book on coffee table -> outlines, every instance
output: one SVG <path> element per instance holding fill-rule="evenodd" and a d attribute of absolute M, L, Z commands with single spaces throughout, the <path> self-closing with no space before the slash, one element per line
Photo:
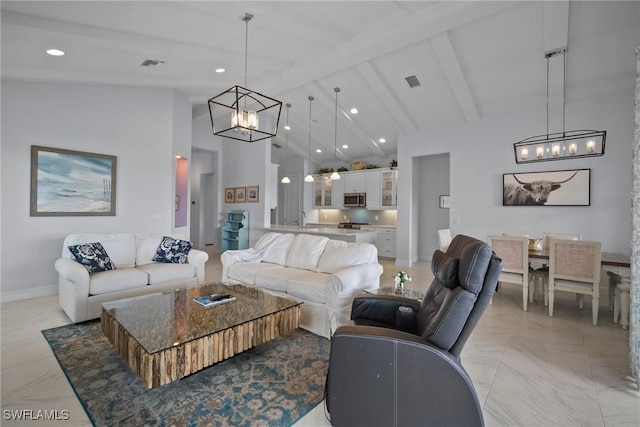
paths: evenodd
<path fill-rule="evenodd" d="M 236 298 L 228 294 L 212 294 L 210 295 L 206 295 L 195 298 L 194 297 L 194 301 L 201 305 L 205 307 L 215 306 L 216 305 L 228 303 L 236 300 Z"/>

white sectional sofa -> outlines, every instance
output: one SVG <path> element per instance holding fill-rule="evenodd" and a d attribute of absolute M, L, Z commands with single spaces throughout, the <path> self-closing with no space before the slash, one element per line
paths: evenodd
<path fill-rule="evenodd" d="M 59 275 L 59 303 L 72 322 L 76 323 L 100 317 L 102 303 L 145 294 L 201 285 L 205 279 L 205 264 L 208 259 L 207 252 L 191 248 L 184 263 L 152 261 L 164 236 L 127 233 L 114 233 L 112 234 L 71 234 L 65 238 L 62 249 L 62 257 L 55 262 L 55 268 Z M 68 247 L 85 244 L 100 243 L 108 255 L 114 269 L 92 273 L 82 264 L 76 261 Z M 179 239 L 181 236 L 170 236 Z"/>
<path fill-rule="evenodd" d="M 330 337 L 337 327 L 349 322 L 351 306 L 354 295 L 364 290 L 378 289 L 383 267 L 378 263 L 377 250 L 374 245 L 366 243 L 351 243 L 329 239 L 323 236 L 300 234 L 267 233 L 260 238 L 253 249 L 224 252 L 221 256 L 223 268 L 222 280 L 226 282 L 237 282 L 262 288 L 273 293 L 293 297 L 303 302 L 301 309 L 301 327 L 324 337 Z"/>

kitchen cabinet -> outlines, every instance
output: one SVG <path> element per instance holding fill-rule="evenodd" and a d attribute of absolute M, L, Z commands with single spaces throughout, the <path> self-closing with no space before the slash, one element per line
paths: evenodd
<path fill-rule="evenodd" d="M 372 170 L 367 172 L 366 173 L 366 201 L 367 209 L 382 209 L 381 198 L 381 174 L 379 170 Z"/>
<path fill-rule="evenodd" d="M 397 207 L 397 178 L 398 174 L 397 170 L 383 170 L 380 172 L 381 178 L 381 208 L 393 208 Z"/>
<path fill-rule="evenodd" d="M 333 180 L 332 182 L 327 173 L 323 175 L 318 175 L 314 177 L 314 208 L 325 208 L 333 206 L 333 196 L 332 192 L 333 188 Z"/>
<path fill-rule="evenodd" d="M 341 175 L 341 179 L 332 182 L 332 207 L 336 209 L 344 209 L 344 184 L 345 186 L 344 176 Z"/>
<path fill-rule="evenodd" d="M 344 193 L 362 193 L 366 192 L 367 180 L 366 175 L 366 171 L 361 172 L 355 172 L 347 173 L 343 174 L 344 184 Z"/>
<path fill-rule="evenodd" d="M 396 258 L 396 227 L 386 227 L 364 226 L 360 230 L 377 231 L 375 245 L 378 251 L 378 256 L 384 258 Z"/>

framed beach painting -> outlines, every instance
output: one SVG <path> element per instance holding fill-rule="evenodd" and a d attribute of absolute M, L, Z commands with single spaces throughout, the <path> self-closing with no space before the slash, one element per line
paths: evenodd
<path fill-rule="evenodd" d="M 31 181 L 30 216 L 115 216 L 116 208 L 116 182 L 117 160 L 116 156 L 39 146 L 31 146 Z"/>
<path fill-rule="evenodd" d="M 247 202 L 259 202 L 259 186 L 248 186 L 247 189 Z"/>

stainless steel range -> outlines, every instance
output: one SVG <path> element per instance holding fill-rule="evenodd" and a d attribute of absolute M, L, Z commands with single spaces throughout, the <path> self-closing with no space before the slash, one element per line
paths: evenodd
<path fill-rule="evenodd" d="M 362 225 L 370 225 L 370 223 L 361 223 L 350 222 L 346 223 L 339 223 L 338 226 L 339 229 L 347 229 L 360 230 Z"/>

